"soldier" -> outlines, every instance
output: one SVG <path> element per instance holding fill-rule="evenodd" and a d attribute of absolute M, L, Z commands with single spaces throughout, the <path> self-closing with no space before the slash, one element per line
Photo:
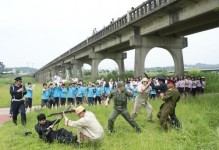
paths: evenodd
<path fill-rule="evenodd" d="M 158 119 L 159 118 L 161 126 L 163 127 L 163 129 L 167 131 L 168 129 L 167 123 L 170 115 L 171 123 L 174 125 L 178 127 L 181 127 L 181 125 L 178 119 L 175 114 L 175 110 L 177 102 L 180 100 L 180 95 L 177 89 L 174 88 L 175 82 L 176 81 L 170 80 L 169 79 L 167 84 L 168 90 L 164 93 L 166 94 L 161 94 L 161 97 L 164 102 L 161 106 L 160 109 L 160 110 L 157 115 Z"/>
<path fill-rule="evenodd" d="M 136 131 L 137 132 L 141 132 L 141 130 L 137 123 L 132 119 L 128 112 L 127 107 L 127 98 L 132 96 L 132 92 L 131 91 L 127 91 L 125 90 L 125 86 L 123 82 L 118 82 L 117 87 L 119 88 L 114 91 L 112 91 L 106 101 L 106 106 L 108 105 L 108 101 L 113 97 L 114 97 L 114 108 L 112 113 L 108 120 L 108 127 L 109 133 L 113 132 L 114 122 L 116 120 L 117 116 L 121 114 L 125 119 Z"/>
<path fill-rule="evenodd" d="M 148 101 L 149 97 L 149 93 L 151 89 L 152 89 L 150 85 L 151 83 L 147 78 L 143 78 L 142 80 L 142 84 L 138 86 L 138 94 L 135 100 L 134 107 L 133 111 L 131 115 L 133 119 L 136 117 L 140 110 L 142 106 L 145 107 L 146 110 L 148 114 L 148 121 L 151 122 L 152 122 L 152 115 L 153 109 L 151 105 Z"/>

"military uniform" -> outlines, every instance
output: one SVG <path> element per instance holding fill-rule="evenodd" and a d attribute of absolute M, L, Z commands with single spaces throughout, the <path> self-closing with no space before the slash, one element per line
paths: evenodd
<path fill-rule="evenodd" d="M 117 116 L 121 114 L 125 119 L 136 131 L 137 132 L 141 132 L 141 130 L 137 124 L 131 117 L 127 109 L 127 98 L 132 96 L 132 93 L 129 92 L 125 90 L 126 91 L 120 91 L 117 89 L 113 91 L 112 91 L 109 96 L 108 98 L 111 99 L 113 96 L 114 98 L 114 107 L 113 111 L 108 120 L 108 129 L 111 133 L 113 131 L 114 123 L 115 119 L 116 121 Z"/>
<path fill-rule="evenodd" d="M 175 89 L 169 88 L 171 89 L 168 89 L 165 93 L 163 98 L 161 99 L 165 102 L 161 105 L 160 110 L 157 115 L 157 116 L 160 120 L 160 123 L 162 127 L 166 130 L 168 129 L 167 123 L 168 119 L 169 115 L 170 116 L 172 120 L 180 122 L 178 120 L 178 119 L 175 114 L 175 108 L 177 103 L 180 99 L 180 95 L 178 91 Z"/>

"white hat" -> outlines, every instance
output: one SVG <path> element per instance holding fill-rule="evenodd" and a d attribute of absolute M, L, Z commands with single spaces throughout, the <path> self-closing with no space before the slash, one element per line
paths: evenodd
<path fill-rule="evenodd" d="M 148 82 L 148 79 L 147 78 L 143 78 L 141 82 L 145 81 Z"/>
<path fill-rule="evenodd" d="M 85 108 L 84 107 L 80 105 L 81 106 L 78 106 L 75 110 L 75 111 L 77 115 L 81 113 L 81 112 L 85 110 Z"/>

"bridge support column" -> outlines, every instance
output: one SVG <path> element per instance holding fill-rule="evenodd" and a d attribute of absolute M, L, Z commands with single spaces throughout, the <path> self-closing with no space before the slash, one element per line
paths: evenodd
<path fill-rule="evenodd" d="M 169 49 L 170 52 L 173 58 L 175 66 L 174 65 L 175 71 L 175 75 L 184 75 L 184 65 L 183 56 L 182 49 Z"/>
<path fill-rule="evenodd" d="M 66 78 L 66 69 L 64 65 L 63 65 L 61 69 L 61 78 L 64 79 Z"/>
<path fill-rule="evenodd" d="M 183 48 L 187 47 L 187 38 L 182 37 L 178 38 L 172 37 L 165 37 L 149 36 L 145 37 L 137 35 L 135 35 L 130 38 L 130 46 L 132 46 L 136 48 L 135 53 L 135 75 L 137 76 L 142 75 L 143 71 L 141 74 L 141 70 L 142 68 L 144 72 L 144 61 L 147 54 L 153 47 L 161 47 L 165 49 L 172 55 L 174 62 L 175 70 L 175 74 L 184 74 L 184 67 L 182 51 Z"/>
<path fill-rule="evenodd" d="M 77 60 L 71 60 L 72 68 L 72 70 L 73 74 L 72 72 L 72 77 L 77 78 L 82 78 L 83 77 L 82 72 L 83 63 Z"/>
<path fill-rule="evenodd" d="M 117 63 L 119 68 L 119 73 L 120 75 L 125 73 L 124 59 L 128 58 L 127 57 L 127 54 L 125 53 L 116 53 L 114 57 L 114 59 Z"/>
<path fill-rule="evenodd" d="M 100 59 L 94 58 L 96 59 L 92 59 L 92 63 L 91 67 L 92 65 L 91 72 L 91 78 L 94 79 L 98 77 L 98 66 L 102 59 Z"/>
<path fill-rule="evenodd" d="M 150 48 L 146 48 L 142 46 L 143 47 L 136 47 L 135 50 L 135 60 L 134 69 L 134 73 L 135 77 L 140 76 L 144 76 L 145 69 L 144 64 L 146 55 L 147 55 L 150 50 Z"/>

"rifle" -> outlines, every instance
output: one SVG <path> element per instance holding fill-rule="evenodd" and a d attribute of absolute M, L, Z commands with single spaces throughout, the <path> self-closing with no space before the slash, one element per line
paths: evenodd
<path fill-rule="evenodd" d="M 59 112 L 57 113 L 53 113 L 47 116 L 48 117 L 50 117 L 56 115 L 62 115 L 63 113 L 63 112 Z M 75 109 L 69 110 L 71 106 L 65 111 L 64 112 L 65 113 L 71 113 L 75 112 Z"/>
<path fill-rule="evenodd" d="M 56 126 L 57 122 L 59 122 L 63 117 L 63 116 L 60 118 L 56 119 L 56 121 L 46 129 L 46 132 L 44 134 L 45 138 L 47 136 L 54 126 L 55 124 Z M 58 112 L 60 113 L 55 113 L 51 114 L 48 116 L 46 117 L 50 117 L 54 115 L 61 115 L 64 113 L 62 112 Z M 73 110 L 68 110 L 72 107 L 70 106 L 69 106 L 66 111 L 63 112 L 68 113 L 73 112 Z M 75 110 L 74 109 L 74 111 L 75 111 Z"/>
<path fill-rule="evenodd" d="M 46 132 L 44 134 L 45 137 L 48 135 L 56 123 L 62 119 L 62 117 L 57 119 L 56 120 L 51 126 L 53 127 L 51 127 L 49 126 L 46 130 Z"/>
<path fill-rule="evenodd" d="M 144 72 L 145 77 L 149 79 L 151 78 Z"/>

